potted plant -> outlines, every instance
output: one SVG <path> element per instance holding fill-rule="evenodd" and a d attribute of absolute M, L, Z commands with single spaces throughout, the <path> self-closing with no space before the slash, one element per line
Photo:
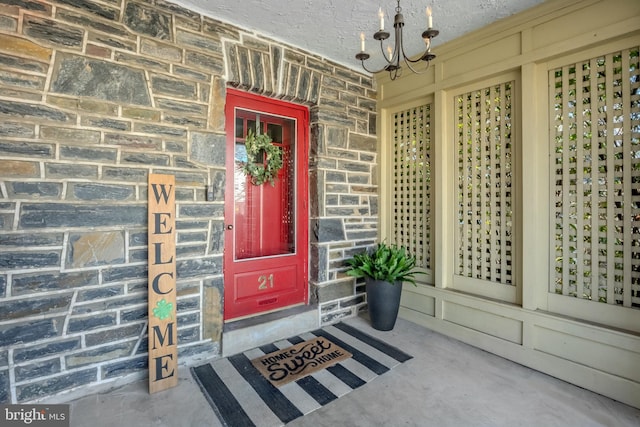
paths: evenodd
<path fill-rule="evenodd" d="M 416 285 L 415 276 L 416 259 L 408 253 L 404 247 L 400 247 L 394 244 L 388 245 L 381 241 L 373 250 L 357 254 L 345 261 L 349 268 L 346 272 L 347 275 L 357 278 L 365 278 L 367 301 L 372 327 L 378 330 L 387 331 L 393 329 L 398 313 L 402 288 L 402 282 L 408 282 Z"/>

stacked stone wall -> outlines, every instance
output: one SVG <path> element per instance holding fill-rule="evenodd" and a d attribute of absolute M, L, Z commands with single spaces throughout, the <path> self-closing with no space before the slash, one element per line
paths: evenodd
<path fill-rule="evenodd" d="M 372 243 L 377 235 L 375 96 L 371 79 L 307 52 L 275 42 L 164 1 L 91 0 L 0 0 L 0 403 L 36 401 L 61 393 L 124 378 L 136 379 L 147 375 L 147 179 L 149 172 L 176 176 L 179 359 L 184 363 L 219 354 L 222 331 L 225 158 L 224 109 L 226 85 L 307 105 L 310 109 L 310 271 L 311 303 L 317 303 L 322 324 L 355 315 L 364 305 L 363 290 L 344 274 L 344 258 Z"/>

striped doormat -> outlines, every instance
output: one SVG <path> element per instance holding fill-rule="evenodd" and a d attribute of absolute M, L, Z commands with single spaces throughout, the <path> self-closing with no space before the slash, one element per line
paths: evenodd
<path fill-rule="evenodd" d="M 413 357 L 345 323 L 339 323 L 334 325 L 296 336 L 206 364 L 191 369 L 192 374 L 202 391 L 223 425 L 231 427 L 248 426 L 268 427 L 281 426 L 321 407 L 363 385 Z M 316 337 L 323 337 L 351 353 L 352 357 L 302 378 L 279 387 L 272 385 L 253 365 L 250 360 Z"/>

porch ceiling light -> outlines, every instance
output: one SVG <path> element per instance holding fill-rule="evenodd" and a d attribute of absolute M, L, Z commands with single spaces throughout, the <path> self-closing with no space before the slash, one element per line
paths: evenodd
<path fill-rule="evenodd" d="M 375 40 L 379 41 L 382 54 L 388 64 L 381 69 L 376 71 L 368 69 L 365 65 L 365 61 L 370 58 L 369 54 L 365 52 L 365 35 L 361 32 L 361 51 L 355 55 L 356 59 L 360 60 L 364 69 L 371 73 L 375 73 L 385 70 L 389 72 L 391 80 L 394 80 L 402 74 L 401 61 L 405 63 L 412 72 L 418 74 L 424 73 L 429 66 L 430 62 L 437 56 L 431 52 L 431 45 L 432 39 L 438 35 L 439 31 L 432 28 L 432 14 L 431 7 L 427 7 L 426 11 L 428 26 L 427 30 L 422 33 L 422 37 L 426 45 L 426 50 L 418 59 L 412 59 L 407 56 L 404 50 L 403 41 L 403 34 L 404 20 L 400 4 L 400 0 L 397 0 L 396 12 L 393 25 L 395 33 L 394 47 L 387 45 L 387 52 L 385 52 L 384 43 L 390 36 L 389 32 L 384 31 L 384 15 L 381 8 L 379 9 L 380 29 L 372 35 Z M 423 71 L 418 71 L 411 65 L 422 61 L 426 62 L 426 67 Z"/>

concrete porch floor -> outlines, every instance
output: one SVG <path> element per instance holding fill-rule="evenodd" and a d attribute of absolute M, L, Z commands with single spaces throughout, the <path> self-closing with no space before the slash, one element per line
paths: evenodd
<path fill-rule="evenodd" d="M 431 331 L 400 318 L 392 332 L 374 331 L 365 318 L 354 318 L 346 322 L 411 354 L 413 359 L 316 411 L 292 422 L 287 426 L 435 426 L 440 427 L 457 426 L 528 426 L 534 427 L 640 426 L 640 410 L 588 391 Z M 71 402 L 71 426 L 83 427 L 144 426 L 221 426 L 219 421 L 192 378 L 187 367 L 181 367 L 179 386 L 154 395 L 148 395 L 146 380 L 131 384 L 103 393 L 86 396 Z"/>

